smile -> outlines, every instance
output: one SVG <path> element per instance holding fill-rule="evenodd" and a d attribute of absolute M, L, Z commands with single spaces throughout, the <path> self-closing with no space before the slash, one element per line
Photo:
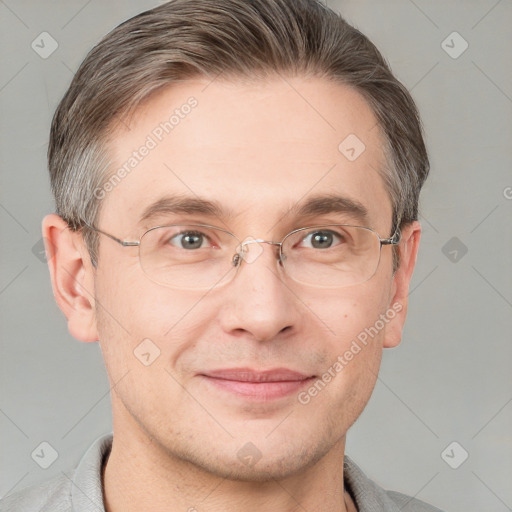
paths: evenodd
<path fill-rule="evenodd" d="M 207 383 L 216 389 L 233 394 L 258 401 L 264 401 L 273 400 L 285 397 L 298 391 L 310 383 L 316 377 L 282 368 L 273 370 L 260 371 L 256 371 L 246 368 L 230 369 L 210 371 L 200 375 Z"/>

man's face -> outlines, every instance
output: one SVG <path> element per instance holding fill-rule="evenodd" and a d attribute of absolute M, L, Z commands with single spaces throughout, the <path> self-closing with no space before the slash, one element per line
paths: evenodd
<path fill-rule="evenodd" d="M 98 336 L 112 386 L 114 429 L 126 440 L 140 443 L 151 437 L 154 451 L 192 462 L 215 474 L 256 480 L 288 476 L 310 466 L 334 449 L 343 449 L 345 432 L 364 409 L 374 386 L 387 331 L 396 318 L 369 339 L 321 390 L 309 393 L 308 389 L 351 348 L 353 341 L 392 307 L 395 288 L 391 248 L 384 246 L 377 273 L 365 283 L 343 288 L 317 288 L 292 281 L 278 264 L 275 247 L 263 243 L 261 254 L 251 263 L 243 262 L 234 280 L 224 286 L 206 291 L 178 290 L 152 282 L 140 268 L 137 247 L 123 247 L 100 234 L 99 265 L 94 273 L 95 311 Z M 289 232 L 300 227 L 359 220 L 338 212 L 297 218 L 287 211 L 314 196 L 337 195 L 362 204 L 368 211 L 366 223 L 384 238 L 391 236 L 392 205 L 378 171 L 384 165 L 383 138 L 371 110 L 360 95 L 347 87 L 318 79 L 277 79 L 266 82 L 245 83 L 201 80 L 184 82 L 161 91 L 144 104 L 117 134 L 111 145 L 114 171 L 123 165 L 150 137 L 157 143 L 104 198 L 97 227 L 124 240 L 136 240 L 151 226 L 178 223 L 208 224 L 227 229 L 243 240 L 248 237 L 279 241 Z M 290 393 L 275 397 L 249 396 L 218 386 L 205 374 L 217 369 L 248 368 L 257 371 L 286 368 L 314 378 Z M 151 204 L 171 194 L 218 202 L 227 216 L 161 213 L 139 224 L 142 213 Z M 168 132 L 156 129 L 192 97 L 198 101 Z M 337 147 L 352 133 L 366 146 L 355 160 Z M 140 357 L 142 340 L 150 356 Z M 149 366 L 139 359 L 151 359 L 159 354 Z"/>

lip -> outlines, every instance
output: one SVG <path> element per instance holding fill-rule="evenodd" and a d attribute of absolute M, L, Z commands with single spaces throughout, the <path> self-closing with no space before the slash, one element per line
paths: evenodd
<path fill-rule="evenodd" d="M 314 376 L 305 374 L 285 368 L 278 368 L 260 371 L 254 370 L 250 368 L 231 368 L 227 369 L 221 369 L 208 371 L 200 374 L 209 377 L 233 381 L 250 382 L 256 383 L 267 382 L 296 381 L 301 381 Z"/>
<path fill-rule="evenodd" d="M 278 368 L 267 370 L 259 371 L 249 368 L 232 368 L 228 369 L 213 370 L 198 374 L 217 389 L 250 399 L 258 401 L 265 401 L 278 399 L 297 392 L 311 381 L 315 376 L 305 374 L 285 368 Z"/>

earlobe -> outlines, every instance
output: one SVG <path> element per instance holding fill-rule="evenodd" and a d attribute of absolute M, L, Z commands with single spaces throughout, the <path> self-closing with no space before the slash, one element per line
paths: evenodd
<path fill-rule="evenodd" d="M 94 303 L 94 289 L 93 268 L 86 248 L 80 234 L 71 230 L 66 222 L 59 215 L 51 214 L 43 218 L 42 229 L 54 296 L 59 307 L 67 319 L 70 334 L 78 340 L 86 342 L 98 340 Z"/>
<path fill-rule="evenodd" d="M 409 288 L 416 261 L 421 234 L 421 227 L 419 222 L 415 221 L 403 227 L 401 241 L 399 246 L 400 256 L 400 265 L 393 278 L 390 297 L 389 308 L 394 310 L 396 314 L 386 327 L 386 331 L 383 345 L 386 349 L 396 347 L 400 343 L 407 312 Z"/>

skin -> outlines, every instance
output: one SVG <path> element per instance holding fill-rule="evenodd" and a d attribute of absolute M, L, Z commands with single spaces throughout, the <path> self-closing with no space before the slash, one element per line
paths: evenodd
<path fill-rule="evenodd" d="M 304 510 L 343 511 L 356 509 L 344 489 L 342 464 L 347 430 L 362 412 L 374 388 L 383 349 L 398 346 L 407 311 L 407 294 L 420 239 L 420 226 L 416 221 L 402 230 L 401 266 L 393 276 L 391 247 L 384 245 L 377 273 L 365 283 L 341 289 L 322 289 L 295 283 L 278 267 L 274 248 L 264 243 L 262 252 L 251 264 L 243 263 L 233 282 L 209 292 L 176 290 L 150 281 L 140 268 L 137 248 L 124 248 L 108 238 L 100 235 L 98 268 L 93 268 L 80 234 L 71 232 L 57 215 L 50 214 L 43 220 L 43 234 L 56 250 L 49 262 L 54 296 L 67 319 L 71 335 L 84 342 L 99 341 L 111 384 L 114 442 L 104 474 L 106 511 L 111 512 L 149 511 Z M 368 210 L 368 225 L 385 238 L 391 236 L 392 205 L 378 171 L 384 162 L 382 134 L 366 101 L 353 89 L 321 79 L 300 77 L 250 82 L 197 79 L 163 89 L 144 103 L 117 133 L 110 148 L 116 165 L 120 166 L 156 126 L 193 95 L 199 105 L 103 199 L 97 227 L 125 240 L 136 240 L 148 228 L 169 219 L 161 217 L 143 225 L 136 225 L 143 209 L 165 193 L 191 194 L 217 201 L 235 213 L 231 220 L 193 215 L 191 220 L 226 227 L 242 240 L 248 236 L 278 241 L 293 228 L 338 221 L 336 214 L 297 219 L 285 214 L 289 208 L 315 194 L 336 193 L 360 201 Z M 352 341 L 397 302 L 403 308 L 307 406 L 299 403 L 295 394 L 257 404 L 213 387 L 196 374 L 202 370 L 245 366 L 258 370 L 284 366 L 311 375 L 321 375 L 349 348 Z M 337 149 L 340 142 L 351 132 L 364 142 L 366 150 L 352 163 Z M 148 337 L 162 352 L 150 366 L 145 366 L 132 354 L 135 348 Z M 249 467 L 236 454 L 249 441 L 261 452 L 261 460 Z"/>

